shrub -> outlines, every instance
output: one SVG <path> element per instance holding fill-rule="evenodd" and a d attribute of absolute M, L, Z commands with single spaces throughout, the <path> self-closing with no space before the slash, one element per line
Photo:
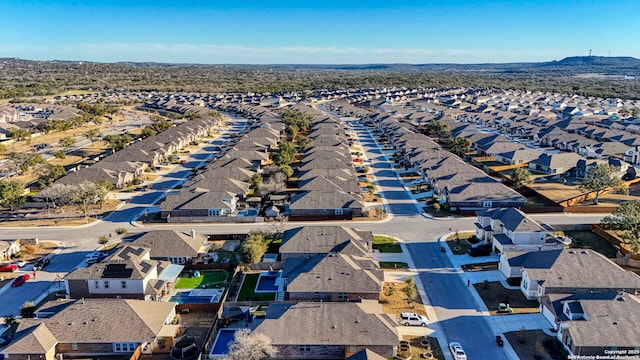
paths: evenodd
<path fill-rule="evenodd" d="M 434 202 L 433 205 L 432 205 L 436 213 L 437 213 L 441 210 L 441 206 L 438 202 Z"/>
<path fill-rule="evenodd" d="M 109 239 L 109 237 L 105 235 L 101 236 L 100 236 L 98 240 L 99 244 L 103 245 L 107 243 L 108 243 Z"/>
<path fill-rule="evenodd" d="M 32 318 L 34 314 L 36 309 L 35 304 L 31 301 L 26 301 L 22 306 L 20 310 L 20 316 L 24 318 Z"/>
<path fill-rule="evenodd" d="M 129 231 L 125 228 L 118 228 L 114 231 L 119 235 L 124 235 Z"/>

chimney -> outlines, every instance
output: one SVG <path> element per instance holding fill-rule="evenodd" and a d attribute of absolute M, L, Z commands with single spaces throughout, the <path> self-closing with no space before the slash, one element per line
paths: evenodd
<path fill-rule="evenodd" d="M 191 228 L 190 231 L 190 236 L 195 239 L 196 237 L 196 233 L 195 229 Z"/>

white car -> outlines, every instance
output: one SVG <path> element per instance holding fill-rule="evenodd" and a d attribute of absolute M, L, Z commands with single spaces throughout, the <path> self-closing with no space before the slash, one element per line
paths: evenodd
<path fill-rule="evenodd" d="M 22 260 L 17 260 L 12 263 L 16 265 L 20 268 L 24 267 L 26 265 L 26 261 Z"/>
<path fill-rule="evenodd" d="M 419 315 L 415 313 L 401 313 L 399 322 L 403 325 L 406 326 L 421 326 L 426 327 L 428 323 L 428 319 L 425 316 Z"/>
<path fill-rule="evenodd" d="M 460 343 L 456 342 L 450 342 L 449 345 L 449 349 L 454 359 L 455 360 L 467 360 L 467 356 L 465 352 Z"/>

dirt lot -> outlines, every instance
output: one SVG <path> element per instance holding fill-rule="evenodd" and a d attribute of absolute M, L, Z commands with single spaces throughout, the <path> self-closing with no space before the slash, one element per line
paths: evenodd
<path fill-rule="evenodd" d="M 406 283 L 396 282 L 385 282 L 383 286 L 383 291 L 380 296 L 380 302 L 383 306 L 384 313 L 391 314 L 398 318 L 401 312 L 413 312 L 422 315 L 427 315 L 419 295 L 414 301 L 409 301 L 408 297 L 404 290 L 406 286 Z"/>
<path fill-rule="evenodd" d="M 564 184 L 560 182 L 542 182 L 540 183 L 534 183 L 527 185 L 527 186 L 553 201 L 560 202 L 582 194 L 575 185 L 570 183 Z M 606 193 L 601 195 L 599 201 L 599 205 L 604 206 L 618 206 L 622 201 L 640 200 L 640 184 L 634 184 L 629 189 L 629 195 L 625 195 L 612 193 Z M 579 204 L 582 205 L 595 205 L 592 199 Z"/>
<path fill-rule="evenodd" d="M 17 210 L 12 212 L 6 211 L 0 213 L 0 227 L 4 226 L 15 227 L 46 226 L 69 226 L 86 224 L 83 211 L 77 206 L 66 206 L 61 210 L 60 208 L 47 210 L 30 209 L 26 210 Z M 117 208 L 121 201 L 117 200 L 106 200 L 102 206 L 96 205 L 90 206 L 88 211 L 89 215 L 89 223 L 96 221 L 95 217 L 104 217 Z"/>
<path fill-rule="evenodd" d="M 513 310 L 513 314 L 534 313 L 539 313 L 539 305 L 537 301 L 533 300 L 527 300 L 522 293 L 518 290 L 505 289 L 500 282 L 488 282 L 484 283 L 478 283 L 473 285 L 480 296 L 481 296 L 491 315 L 509 315 L 509 313 L 497 313 L 499 303 L 506 303 L 510 305 Z"/>
<path fill-rule="evenodd" d="M 567 354 L 563 352 L 562 346 L 556 338 L 545 334 L 542 330 L 529 330 L 527 331 L 521 331 L 505 333 L 506 339 L 515 351 L 520 359 L 533 359 L 537 356 L 544 360 L 562 360 L 567 359 Z"/>

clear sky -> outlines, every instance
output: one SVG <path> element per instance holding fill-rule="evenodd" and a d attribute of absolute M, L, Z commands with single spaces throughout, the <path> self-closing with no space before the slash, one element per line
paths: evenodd
<path fill-rule="evenodd" d="M 545 61 L 586 54 L 592 49 L 594 55 L 631 56 L 640 57 L 640 0 L 515 0 L 511 1 L 457 0 L 316 1 L 188 0 L 101 0 L 0 0 L 0 57 L 16 57 L 39 60 L 81 60 L 106 62 L 129 61 L 171 62 L 175 63 L 250 64 L 314 63 L 319 64 L 404 63 L 461 63 Z"/>

